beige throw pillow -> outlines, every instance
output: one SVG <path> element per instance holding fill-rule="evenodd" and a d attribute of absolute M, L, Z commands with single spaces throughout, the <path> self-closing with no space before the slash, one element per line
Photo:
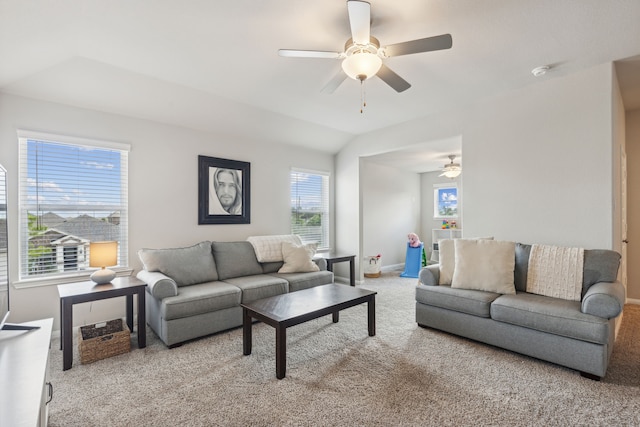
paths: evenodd
<path fill-rule="evenodd" d="M 319 271 L 319 267 L 312 259 L 316 251 L 317 244 L 313 243 L 298 246 L 288 242 L 282 242 L 282 251 L 284 264 L 278 271 L 278 273 L 295 273 Z"/>
<path fill-rule="evenodd" d="M 439 285 L 451 285 L 452 283 L 453 275 L 455 267 L 455 253 L 454 240 L 462 240 L 460 239 L 444 239 L 438 241 L 439 271 L 440 269 L 439 281 Z M 481 237 L 470 239 L 473 240 L 493 240 L 493 237 Z"/>
<path fill-rule="evenodd" d="M 493 292 L 503 294 L 515 294 L 514 276 L 515 260 L 515 242 L 488 240 L 470 240 L 456 239 L 454 243 L 455 249 L 455 266 L 451 286 L 453 288 L 472 289 Z"/>
<path fill-rule="evenodd" d="M 455 253 L 454 240 L 451 239 L 438 240 L 439 278 L 439 285 L 451 285 L 455 266 Z"/>

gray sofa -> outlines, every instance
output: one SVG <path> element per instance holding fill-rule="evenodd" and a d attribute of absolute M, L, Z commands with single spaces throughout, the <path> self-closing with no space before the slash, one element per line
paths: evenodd
<path fill-rule="evenodd" d="M 144 268 L 136 276 L 148 284 L 146 298 L 146 319 L 149 326 L 167 346 L 172 347 L 189 340 L 243 325 L 241 303 L 326 284 L 333 283 L 333 273 L 326 270 L 326 261 L 322 259 L 314 260 L 319 266 L 319 271 L 296 273 L 277 273 L 284 262 L 258 262 L 254 248 L 249 242 L 212 242 L 206 241 L 190 247 L 169 249 L 141 249 L 138 253 Z"/>
<path fill-rule="evenodd" d="M 599 379 L 605 375 L 615 339 L 615 319 L 622 311 L 625 299 L 625 290 L 622 284 L 616 281 L 620 258 L 619 253 L 608 250 L 584 250 L 582 301 L 572 301 L 533 294 L 526 292 L 528 262 L 531 246 L 517 243 L 515 253 L 515 270 L 514 274 L 515 294 L 503 294 L 438 285 L 440 269 L 437 264 L 425 267 L 420 272 L 416 295 L 416 321 L 420 326 L 434 328 L 580 371 L 586 378 Z"/>

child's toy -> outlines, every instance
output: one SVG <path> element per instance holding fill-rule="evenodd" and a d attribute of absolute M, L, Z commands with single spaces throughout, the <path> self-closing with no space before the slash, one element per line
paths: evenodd
<path fill-rule="evenodd" d="M 405 265 L 405 269 L 403 273 L 401 273 L 400 277 L 408 277 L 417 278 L 422 264 L 423 252 L 424 245 L 415 233 L 409 233 L 407 247 Z"/>
<path fill-rule="evenodd" d="M 412 232 L 408 234 L 409 246 L 412 247 L 419 247 L 421 244 L 421 242 L 418 235 Z"/>

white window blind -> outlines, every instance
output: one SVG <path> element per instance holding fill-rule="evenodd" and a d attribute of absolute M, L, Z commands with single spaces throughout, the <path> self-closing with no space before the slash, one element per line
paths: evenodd
<path fill-rule="evenodd" d="M 7 204 L 6 181 L 6 170 L 0 165 L 0 320 L 2 320 L 3 311 L 1 312 L 2 308 L 6 306 L 6 302 L 2 299 L 7 297 L 8 281 L 8 267 L 7 263 L 8 259 L 8 246 L 7 223 Z"/>
<path fill-rule="evenodd" d="M 316 242 L 319 250 L 329 248 L 330 223 L 329 218 L 329 173 L 315 172 L 292 169 L 290 173 L 291 201 L 291 232 L 300 236 L 304 243 Z"/>
<path fill-rule="evenodd" d="M 128 267 L 128 146 L 124 144 L 80 140 L 76 138 L 31 136 L 19 134 L 20 156 L 20 187 L 19 192 L 20 222 L 20 279 L 86 274 L 89 267 L 89 243 L 96 241 L 118 241 L 118 267 Z"/>

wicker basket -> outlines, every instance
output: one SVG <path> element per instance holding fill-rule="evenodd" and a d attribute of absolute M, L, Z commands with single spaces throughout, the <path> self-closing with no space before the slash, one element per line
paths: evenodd
<path fill-rule="evenodd" d="M 90 363 L 116 355 L 126 353 L 130 351 L 130 333 L 128 327 L 123 323 L 122 319 L 117 319 L 97 324 L 82 326 L 78 335 L 78 344 L 81 364 L 85 364 Z"/>

